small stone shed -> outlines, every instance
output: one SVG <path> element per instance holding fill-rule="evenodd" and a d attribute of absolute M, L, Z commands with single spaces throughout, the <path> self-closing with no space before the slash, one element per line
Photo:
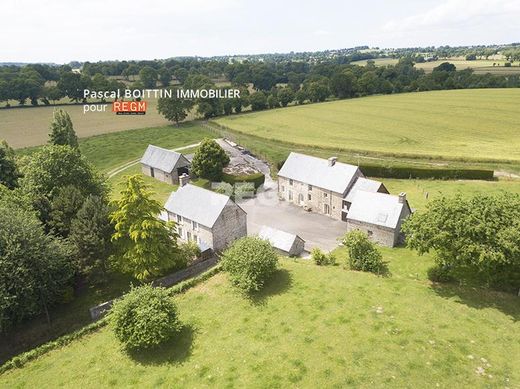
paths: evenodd
<path fill-rule="evenodd" d="M 292 256 L 300 256 L 304 250 L 305 242 L 302 238 L 297 235 L 293 234 L 270 227 L 266 226 L 262 226 L 259 235 L 260 238 L 269 241 L 273 247 L 285 255 Z"/>
<path fill-rule="evenodd" d="M 154 145 L 149 145 L 141 159 L 142 173 L 155 178 L 161 181 L 171 184 L 179 184 L 179 177 L 185 174 L 190 175 L 190 161 L 183 155 L 174 151 L 165 149 Z"/>

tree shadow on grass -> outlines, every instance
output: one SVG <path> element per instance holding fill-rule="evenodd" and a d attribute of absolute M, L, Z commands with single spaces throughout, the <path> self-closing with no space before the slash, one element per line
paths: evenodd
<path fill-rule="evenodd" d="M 193 342 L 195 331 L 191 325 L 184 325 L 180 331 L 168 342 L 158 347 L 147 350 L 135 351 L 127 351 L 127 353 L 135 362 L 144 365 L 179 364 L 187 360 L 191 354 L 192 350 Z"/>
<path fill-rule="evenodd" d="M 255 293 L 250 294 L 248 297 L 252 304 L 257 305 L 265 305 L 269 299 L 273 296 L 279 295 L 285 292 L 291 288 L 292 282 L 292 276 L 288 270 L 284 269 L 277 269 L 261 290 Z"/>
<path fill-rule="evenodd" d="M 430 286 L 438 296 L 445 298 L 456 298 L 459 303 L 478 309 L 493 308 L 498 310 L 508 316 L 512 318 L 515 322 L 520 320 L 520 299 L 517 295 L 492 290 L 480 287 L 461 286 L 455 283 L 434 283 Z"/>

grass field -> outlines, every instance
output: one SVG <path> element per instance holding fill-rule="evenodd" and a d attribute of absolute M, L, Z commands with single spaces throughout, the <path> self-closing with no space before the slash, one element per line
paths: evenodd
<path fill-rule="evenodd" d="M 78 137 L 87 137 L 100 134 L 147 127 L 153 127 L 167 125 L 168 121 L 159 114 L 156 109 L 156 100 L 148 100 L 148 107 L 146 115 L 134 116 L 117 115 L 111 111 L 111 106 L 108 102 L 107 112 L 93 112 L 83 113 L 83 105 L 69 105 L 60 107 L 69 113 L 73 122 Z M 14 148 L 19 148 L 40 145 L 48 141 L 49 126 L 52 118 L 54 107 L 45 107 L 35 107 L 0 109 L 0 139 L 5 139 Z"/>
<path fill-rule="evenodd" d="M 433 286 L 425 278 L 426 269 L 431 265 L 431 257 L 418 258 L 408 250 L 383 250 L 392 275 L 384 278 L 364 273 L 347 271 L 340 266 L 328 268 L 285 260 L 265 290 L 251 301 L 245 300 L 230 288 L 225 275 L 219 274 L 176 298 L 184 328 L 173 342 L 157 351 L 127 354 L 121 350 L 108 327 L 45 355 L 23 367 L 0 375 L 0 387 L 11 388 L 54 387 L 352 387 L 463 387 L 512 388 L 520 386 L 520 371 L 516 368 L 520 355 L 520 307 L 515 296 L 452 285 Z"/>
<path fill-rule="evenodd" d="M 427 73 L 432 72 L 434 68 L 438 66 L 442 63 L 447 62 L 454 64 L 458 70 L 463 70 L 469 68 L 473 69 L 476 74 L 483 74 L 487 73 L 498 74 L 520 74 L 520 67 L 518 63 L 514 63 L 511 67 L 505 67 L 504 65 L 506 61 L 502 60 L 487 60 L 481 59 L 473 61 L 468 61 L 461 58 L 450 58 L 448 59 L 440 59 L 435 61 L 420 63 L 416 63 L 415 66 L 418 69 L 423 69 Z M 383 66 L 394 65 L 398 63 L 398 59 L 388 58 L 378 58 L 374 60 L 375 66 Z M 357 61 L 351 63 L 356 65 L 363 66 L 367 64 L 367 60 Z"/>
<path fill-rule="evenodd" d="M 379 96 L 306 105 L 219 118 L 214 121 L 235 131 L 267 139 L 296 143 L 310 147 L 314 146 L 336 149 L 354 150 L 382 155 L 390 155 L 404 157 L 439 158 L 469 160 L 520 160 L 520 112 L 517 105 L 520 94 L 519 89 L 487 89 L 483 90 L 454 90 Z"/>

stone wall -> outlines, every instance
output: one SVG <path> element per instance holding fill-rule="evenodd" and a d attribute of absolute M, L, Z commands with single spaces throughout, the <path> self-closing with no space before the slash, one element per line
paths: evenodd
<path fill-rule="evenodd" d="M 216 252 L 220 252 L 229 246 L 234 241 L 242 237 L 247 236 L 247 214 L 240 207 L 230 200 L 213 226 L 213 248 Z"/>
<path fill-rule="evenodd" d="M 290 180 L 283 177 L 278 177 L 278 193 L 281 200 L 287 201 L 313 212 L 327 215 L 337 220 L 342 220 L 342 215 L 343 195 L 294 180 Z"/>
<path fill-rule="evenodd" d="M 399 232 L 399 230 L 395 230 L 390 228 L 352 220 L 349 219 L 347 222 L 347 232 L 355 230 L 359 230 L 367 233 L 369 237 L 372 241 L 380 244 L 387 247 L 393 247 L 397 244 Z"/>
<path fill-rule="evenodd" d="M 175 174 L 171 174 L 158 169 L 154 168 L 154 178 L 160 181 L 165 182 L 169 184 L 174 184 L 178 183 L 178 178 Z M 151 167 L 147 165 L 143 164 L 141 164 L 142 168 L 142 172 L 144 175 L 151 176 Z M 176 182 L 175 180 L 173 176 L 175 176 L 176 178 Z"/>
<path fill-rule="evenodd" d="M 182 221 L 179 222 L 176 214 L 168 212 L 168 220 L 173 221 L 177 224 L 177 231 L 179 235 L 180 240 L 185 242 L 188 241 L 188 233 L 190 234 L 191 240 L 195 240 L 199 243 L 203 242 L 209 247 L 213 249 L 213 231 L 209 227 L 198 224 L 195 229 L 191 220 L 186 218 L 182 217 Z"/>
<path fill-rule="evenodd" d="M 293 245 L 290 250 L 289 255 L 292 256 L 300 256 L 304 250 L 305 242 L 304 240 L 298 237 L 297 237 Z"/>

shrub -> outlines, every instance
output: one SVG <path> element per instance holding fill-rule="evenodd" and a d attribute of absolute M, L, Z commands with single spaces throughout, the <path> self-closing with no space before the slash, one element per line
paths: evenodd
<path fill-rule="evenodd" d="M 109 319 L 116 337 L 126 349 L 133 350 L 149 349 L 160 345 L 169 340 L 179 331 L 181 326 L 177 317 L 177 309 L 173 300 L 166 289 L 162 288 L 154 288 L 151 286 L 148 285 L 132 289 L 129 293 L 120 300 L 116 301 L 111 311 Z"/>
<path fill-rule="evenodd" d="M 320 266 L 333 265 L 336 263 L 336 259 L 334 255 L 330 252 L 327 254 L 325 253 L 320 249 L 316 247 L 311 250 L 311 257 L 315 264 Z"/>
<path fill-rule="evenodd" d="M 394 178 L 407 179 L 411 178 L 420 179 L 456 179 L 479 180 L 493 180 L 494 176 L 494 170 L 475 169 L 439 168 L 415 167 L 397 166 L 387 166 L 361 165 L 360 168 L 363 173 L 368 176 L 387 178 Z"/>
<path fill-rule="evenodd" d="M 228 174 L 224 173 L 222 177 L 223 181 L 233 185 L 237 183 L 253 183 L 255 188 L 256 189 L 262 185 L 265 181 L 265 175 L 262 173 L 255 173 L 247 175 L 236 175 Z"/>
<path fill-rule="evenodd" d="M 448 267 L 438 264 L 428 269 L 427 274 L 428 278 L 432 281 L 435 282 L 439 282 L 443 283 L 450 282 L 454 280 L 453 276 L 450 273 L 450 271 Z"/>
<path fill-rule="evenodd" d="M 232 196 L 233 194 L 233 186 L 230 184 L 226 182 L 221 182 L 213 184 L 213 189 L 215 192 L 229 196 Z"/>
<path fill-rule="evenodd" d="M 189 266 L 192 262 L 196 260 L 201 255 L 201 251 L 197 243 L 193 241 L 184 242 L 179 245 L 180 255 L 183 259 L 182 258 L 183 267 Z"/>
<path fill-rule="evenodd" d="M 230 161 L 229 157 L 216 141 L 209 139 L 204 139 L 201 143 L 194 155 L 192 162 L 192 170 L 197 176 L 214 181 L 220 181 L 222 177 L 222 170 Z"/>
<path fill-rule="evenodd" d="M 277 266 L 278 256 L 270 243 L 257 237 L 245 237 L 238 240 L 229 248 L 223 253 L 222 258 L 223 270 L 228 273 L 232 284 L 240 290 L 247 293 L 254 292 L 260 290 L 275 271 Z"/>
<path fill-rule="evenodd" d="M 237 199 L 251 198 L 254 197 L 255 192 L 255 188 L 253 183 L 245 182 L 243 183 L 239 183 L 235 184 L 234 193 L 234 198 Z"/>
<path fill-rule="evenodd" d="M 349 267 L 353 270 L 373 272 L 379 274 L 385 270 L 385 264 L 382 259 L 382 255 L 376 247 L 374 243 L 370 241 L 367 235 L 363 231 L 355 230 L 346 234 L 343 240 L 343 244 L 347 247 L 349 256 L 348 261 Z"/>

